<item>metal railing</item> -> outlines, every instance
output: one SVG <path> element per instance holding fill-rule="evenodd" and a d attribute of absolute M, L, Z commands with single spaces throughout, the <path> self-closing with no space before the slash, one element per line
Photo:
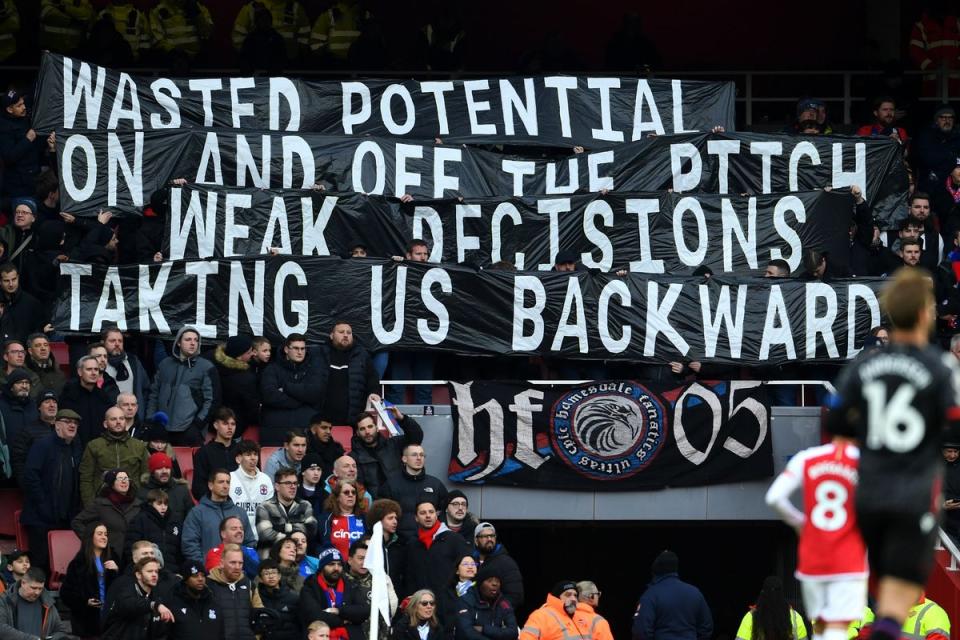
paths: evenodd
<path fill-rule="evenodd" d="M 801 405 L 805 404 L 805 390 L 806 385 L 815 386 L 821 386 L 831 393 L 835 393 L 835 387 L 830 381 L 822 380 L 773 380 L 760 382 L 764 385 L 771 386 L 801 386 Z M 385 395 L 387 386 L 402 386 L 425 385 L 435 386 L 448 384 L 448 380 L 409 380 L 400 379 L 396 380 L 380 380 L 381 396 Z M 546 380 L 529 379 L 525 381 L 531 384 L 547 386 L 585 384 L 595 381 L 590 379 Z"/>
<path fill-rule="evenodd" d="M 950 564 L 946 568 L 947 571 L 952 572 L 960 571 L 960 551 L 947 533 L 940 529 L 937 544 L 935 548 L 938 550 L 946 550 L 950 555 Z"/>

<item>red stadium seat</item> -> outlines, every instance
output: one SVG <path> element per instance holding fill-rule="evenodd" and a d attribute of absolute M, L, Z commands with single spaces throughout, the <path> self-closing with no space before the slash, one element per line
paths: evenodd
<path fill-rule="evenodd" d="M 68 378 L 72 376 L 73 367 L 70 361 L 69 348 L 65 342 L 50 342 L 51 354 L 52 355 L 60 368 Z"/>
<path fill-rule="evenodd" d="M 0 535 L 6 536 L 11 538 L 16 536 L 17 530 L 15 523 L 15 513 L 22 509 L 23 503 L 22 492 L 18 489 L 2 489 L 0 492 Z"/>
<path fill-rule="evenodd" d="M 332 435 L 334 440 L 342 445 L 346 453 L 351 452 L 351 439 L 353 432 L 352 426 L 334 426 L 332 429 Z"/>
<path fill-rule="evenodd" d="M 173 447 L 175 455 L 183 477 L 186 478 L 188 471 L 192 474 L 194 462 L 193 461 L 193 448 L 189 447 Z"/>
<path fill-rule="evenodd" d="M 251 440 L 259 444 L 259 425 L 248 425 L 245 429 L 242 435 L 243 439 Z"/>
<path fill-rule="evenodd" d="M 261 466 L 261 470 L 265 466 L 268 459 L 278 450 L 283 447 L 277 446 L 266 446 L 261 448 L 260 456 Z"/>
<path fill-rule="evenodd" d="M 23 510 L 19 510 L 14 513 L 14 517 L 16 530 L 16 537 L 15 541 L 18 550 L 29 551 L 29 544 L 25 529 L 20 522 L 20 517 Z"/>
<path fill-rule="evenodd" d="M 49 588 L 54 591 L 59 589 L 70 562 L 81 548 L 81 542 L 72 530 L 53 530 L 48 532 L 48 546 L 50 562 L 50 573 Z"/>

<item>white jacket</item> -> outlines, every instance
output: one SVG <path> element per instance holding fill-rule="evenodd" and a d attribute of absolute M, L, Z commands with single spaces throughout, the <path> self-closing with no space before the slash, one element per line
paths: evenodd
<path fill-rule="evenodd" d="M 230 473 L 230 496 L 234 503 L 247 513 L 250 525 L 256 534 L 256 513 L 258 505 L 273 497 L 274 493 L 274 484 L 267 474 L 257 469 L 256 476 L 250 477 L 239 467 Z"/>

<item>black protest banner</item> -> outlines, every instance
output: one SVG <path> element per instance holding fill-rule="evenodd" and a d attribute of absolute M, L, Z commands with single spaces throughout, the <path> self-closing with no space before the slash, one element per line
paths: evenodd
<path fill-rule="evenodd" d="M 706 485 L 754 480 L 772 476 L 773 469 L 770 410 L 765 387 L 757 381 L 701 382 L 672 388 L 631 380 L 609 380 L 574 386 L 540 387 L 523 384 L 476 381 L 449 384 L 455 427 L 448 474 L 451 481 L 469 484 L 504 485 L 543 489 L 592 490 L 634 490 Z"/>
<path fill-rule="evenodd" d="M 660 191 L 754 195 L 859 185 L 876 216 L 888 227 L 905 214 L 906 182 L 899 144 L 889 139 L 833 137 L 782 137 L 753 134 L 690 134 L 650 138 L 600 151 L 577 154 L 558 160 L 528 159 L 461 147 L 408 143 L 378 138 L 362 138 L 188 130 L 182 131 L 79 133 L 57 136 L 63 210 L 86 215 L 104 207 L 127 215 L 139 214 L 153 190 L 178 177 L 193 183 L 230 188 L 309 188 L 318 183 L 329 191 L 398 196 L 409 194 L 418 199 L 552 196 L 609 190 L 629 193 Z"/>
<path fill-rule="evenodd" d="M 651 134 L 660 135 L 709 130 L 718 125 L 735 130 L 735 88 L 732 82 L 604 77 L 543 76 L 460 80 L 414 81 L 359 80 L 316 82 L 278 77 L 160 78 L 131 75 L 48 52 L 41 62 L 33 127 L 42 133 L 93 130 L 162 130 L 209 127 L 315 133 L 329 135 L 384 136 L 429 140 L 439 137 L 450 143 L 517 144 L 563 147 L 599 147 L 639 139 Z"/>
<path fill-rule="evenodd" d="M 61 265 L 60 293 L 52 318 L 58 331 L 96 333 L 109 323 L 140 333 L 170 335 L 184 325 L 195 325 L 205 338 L 225 339 L 240 332 L 277 339 L 294 332 L 304 333 L 314 345 L 324 339 L 335 319 L 347 319 L 366 346 L 396 350 L 439 351 L 473 354 L 543 354 L 577 358 L 659 361 L 696 360 L 753 365 L 803 361 L 834 361 L 854 356 L 870 328 L 881 323 L 877 292 L 882 280 L 844 280 L 827 283 L 780 279 L 715 277 L 710 279 L 631 275 L 625 277 L 591 272 L 561 273 L 523 273 L 379 260 L 273 256 L 261 259 L 186 261 L 106 267 L 67 263 Z"/>
<path fill-rule="evenodd" d="M 404 203 L 396 199 L 355 194 L 330 194 L 313 191 L 217 190 L 204 187 L 172 188 L 163 255 L 175 260 L 268 255 L 274 248 L 287 255 L 347 255 L 353 243 L 363 243 L 369 256 L 401 256 L 411 238 L 422 238 L 430 245 L 432 263 L 468 263 L 479 267 L 507 259 L 518 269 L 551 270 L 559 250 L 574 251 L 586 267 L 606 271 L 625 269 L 637 273 L 688 273 L 700 266 L 709 266 L 714 273 L 735 272 L 742 274 L 764 269 L 768 260 L 782 258 L 797 270 L 805 247 L 829 252 L 832 266 L 842 273 L 849 254 L 847 232 L 854 202 L 850 194 L 819 191 L 751 197 L 675 193 L 583 195 L 530 199 L 445 200 Z"/>

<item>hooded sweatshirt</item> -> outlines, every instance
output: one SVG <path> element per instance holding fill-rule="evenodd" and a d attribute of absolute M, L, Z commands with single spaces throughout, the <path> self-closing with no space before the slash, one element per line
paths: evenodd
<path fill-rule="evenodd" d="M 165 412 L 169 417 L 168 432 L 182 432 L 195 425 L 199 426 L 205 423 L 213 407 L 213 385 L 211 377 L 214 367 L 210 361 L 200 357 L 199 331 L 190 326 L 184 326 L 178 331 L 172 351 L 172 357 L 164 359 L 157 368 L 157 373 L 151 388 L 146 414 L 151 415 L 159 411 Z M 188 357 L 181 353 L 180 344 L 183 334 L 189 330 L 198 334 L 198 350 L 193 356 Z"/>

